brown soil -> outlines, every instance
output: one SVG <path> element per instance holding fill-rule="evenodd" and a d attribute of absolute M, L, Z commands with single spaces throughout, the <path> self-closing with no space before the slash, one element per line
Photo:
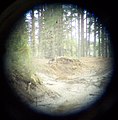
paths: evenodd
<path fill-rule="evenodd" d="M 51 76 L 55 75 L 56 76 L 56 80 L 64 80 L 62 79 L 66 80 L 73 79 L 73 76 L 80 76 L 84 74 L 87 74 L 87 72 L 89 73 L 93 71 L 97 73 L 95 74 L 99 74 L 103 72 L 108 71 L 108 69 L 110 69 L 112 65 L 111 63 L 111 59 L 109 58 L 92 57 L 85 57 L 78 59 L 72 59 L 63 57 L 59 57 L 61 58 L 58 58 L 50 63 L 48 59 L 36 59 L 34 63 L 35 64 L 37 64 L 34 66 L 37 66 L 37 71 L 38 71 Z"/>

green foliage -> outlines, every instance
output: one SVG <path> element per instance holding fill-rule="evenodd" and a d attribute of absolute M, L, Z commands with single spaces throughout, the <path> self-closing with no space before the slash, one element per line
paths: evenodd
<path fill-rule="evenodd" d="M 24 21 L 24 19 L 21 19 L 16 25 L 9 38 L 9 40 L 6 46 L 7 52 L 7 59 L 8 57 L 9 61 L 12 61 L 12 64 L 22 65 L 21 66 L 29 64 L 30 56 L 30 48 L 27 41 L 28 41 L 28 35 L 26 31 L 26 25 Z"/>

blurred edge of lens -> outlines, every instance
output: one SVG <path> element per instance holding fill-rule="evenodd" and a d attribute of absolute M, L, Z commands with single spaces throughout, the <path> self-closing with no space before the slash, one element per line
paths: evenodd
<path fill-rule="evenodd" d="M 114 105 L 117 101 L 117 93 L 116 89 L 117 87 L 116 83 L 117 75 L 116 77 L 117 63 L 117 52 L 116 54 L 117 49 L 116 48 L 117 46 L 114 35 L 116 35 L 114 32 L 113 28 L 114 26 L 113 22 L 108 14 L 105 14 L 106 13 L 101 11 L 105 9 L 105 5 L 99 12 L 99 8 L 97 11 L 96 8 L 93 6 L 96 4 L 91 5 L 89 5 L 93 3 L 89 2 L 85 3 L 82 1 L 81 0 L 80 5 L 78 1 L 75 1 L 71 2 L 68 0 L 63 2 L 65 3 L 69 3 L 76 4 L 82 8 L 84 8 L 88 10 L 88 12 L 93 12 L 97 13 L 96 16 L 98 15 L 98 16 L 103 24 L 103 25 L 106 24 L 105 26 L 108 28 L 110 35 L 112 46 L 113 55 L 114 59 L 113 61 L 114 65 L 114 70 L 112 78 L 111 77 L 112 81 L 110 83 L 106 92 L 100 100 L 94 105 L 90 108 L 80 113 L 79 116 L 77 114 L 73 116 L 69 116 L 69 120 L 70 119 L 73 117 L 76 119 L 86 119 L 88 120 L 93 118 L 91 117 L 95 117 L 98 116 L 98 118 L 102 118 L 99 116 L 102 116 L 104 113 L 107 114 L 107 111 L 112 111 L 108 109 L 112 109 Z M 17 21 L 24 13 L 32 8 L 32 6 L 34 6 L 41 3 L 41 4 L 46 3 L 48 4 L 49 2 L 45 0 L 27 1 L 29 0 L 20 0 L 22 1 L 17 1 L 15 2 L 8 8 L 4 11 L 0 18 L 0 34 L 1 38 L 0 43 L 1 44 L 0 51 L 3 58 L 5 51 L 5 44 L 10 33 L 10 31 L 13 27 L 14 25 Z M 6 80 L 3 79 L 7 79 L 7 76 L 4 75 L 4 66 L 5 65 L 1 64 L 2 68 L 1 74 L 2 73 L 1 79 L 2 77 L 1 86 L 2 84 L 1 89 L 2 87 L 1 93 L 3 97 L 2 103 L 0 104 L 4 103 L 3 107 L 3 112 L 7 113 L 11 116 L 18 118 L 27 118 L 27 116 L 30 120 L 33 116 L 34 117 L 38 118 L 38 114 L 33 113 L 33 111 L 26 108 L 26 106 L 19 104 L 21 103 L 17 98 L 12 92 L 8 85 Z M 43 117 L 45 119 L 49 118 L 49 116 L 46 116 L 39 114 L 39 117 Z M 50 2 L 50 3 L 54 3 L 56 1 L 52 2 L 54 1 Z M 2 59 L 2 64 L 4 60 L 5 59 Z M 104 18 L 106 18 L 106 21 L 104 21 Z M 108 20 L 107 22 L 107 18 L 108 16 Z M 99 6 L 100 4 L 96 5 Z M 112 23 L 113 26 L 111 26 Z M 88 5 L 86 4 L 89 3 Z M 103 111 L 100 110 L 102 109 Z"/>

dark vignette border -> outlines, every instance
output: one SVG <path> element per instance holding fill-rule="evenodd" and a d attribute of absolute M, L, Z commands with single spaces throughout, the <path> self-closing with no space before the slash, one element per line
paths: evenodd
<path fill-rule="evenodd" d="M 39 119 L 47 120 L 51 119 L 58 120 L 94 120 L 92 119 L 98 120 L 102 120 L 109 119 L 111 116 L 113 120 L 118 118 L 116 108 L 118 107 L 117 80 L 118 79 L 117 74 L 117 45 L 117 35 L 116 31 L 117 25 L 117 20 L 116 15 L 117 7 L 115 2 L 106 0 L 72 0 L 54 0 L 56 1 L 50 0 L 51 1 L 45 0 L 17 0 L 15 1 L 11 1 L 14 2 L 8 9 L 5 5 L 5 11 L 1 14 L 0 19 L 0 70 L 0 90 L 1 96 L 0 100 L 1 108 L 1 113 L 3 113 L 1 117 L 3 116 L 3 120 L 8 118 L 10 120 L 41 120 Z M 100 21 L 107 29 L 110 35 L 111 42 L 112 46 L 114 61 L 113 59 L 114 67 L 113 65 L 114 69 L 113 75 L 111 79 L 112 79 L 106 91 L 103 96 L 99 101 L 89 108 L 83 111 L 78 114 L 75 114 L 67 116 L 60 117 L 48 116 L 43 114 L 39 114 L 33 111 L 26 106 L 22 104 L 18 97 L 13 93 L 7 83 L 7 78 L 4 74 L 4 59 L 3 59 L 5 52 L 5 44 L 14 25 L 19 19 L 21 17 L 22 17 L 23 13 L 30 9 L 31 7 L 36 5 L 38 4 L 42 4 L 46 3 L 51 4 L 49 3 L 54 3 L 56 2 L 67 3 L 71 4 L 69 3 L 75 4 L 84 9 L 87 9 L 88 12 L 93 13 L 97 16 L 99 17 Z"/>

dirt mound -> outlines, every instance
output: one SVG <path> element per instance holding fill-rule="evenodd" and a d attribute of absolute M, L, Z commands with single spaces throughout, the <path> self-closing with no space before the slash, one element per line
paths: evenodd
<path fill-rule="evenodd" d="M 48 60 L 48 64 L 52 64 L 56 63 L 63 64 L 74 64 L 72 63 L 76 62 L 80 63 L 79 59 L 74 59 L 66 57 L 56 57 L 58 58 L 53 58 Z"/>
<path fill-rule="evenodd" d="M 106 71 L 109 66 L 108 62 L 112 60 L 110 60 L 106 58 L 94 57 L 84 57 L 79 59 L 75 59 L 66 57 L 57 57 L 59 58 L 55 58 L 48 60 L 50 59 L 39 59 L 34 62 L 34 66 L 36 67 L 36 71 L 40 73 L 42 73 L 48 76 L 53 77 L 56 79 L 63 80 L 67 80 L 75 78 L 78 76 L 88 75 L 93 74 L 103 73 L 104 69 L 106 73 Z"/>
<path fill-rule="evenodd" d="M 64 57 L 59 57 L 61 58 L 57 58 L 56 61 L 57 63 L 64 64 L 72 64 L 74 62 L 73 59 L 68 58 Z"/>
<path fill-rule="evenodd" d="M 61 58 L 58 58 L 50 64 L 49 63 L 48 69 L 50 72 L 48 73 L 56 75 L 57 77 L 57 79 L 72 79 L 68 76 L 71 76 L 79 73 L 80 72 L 83 65 L 78 59 L 74 59 L 63 57 L 59 57 Z"/>

